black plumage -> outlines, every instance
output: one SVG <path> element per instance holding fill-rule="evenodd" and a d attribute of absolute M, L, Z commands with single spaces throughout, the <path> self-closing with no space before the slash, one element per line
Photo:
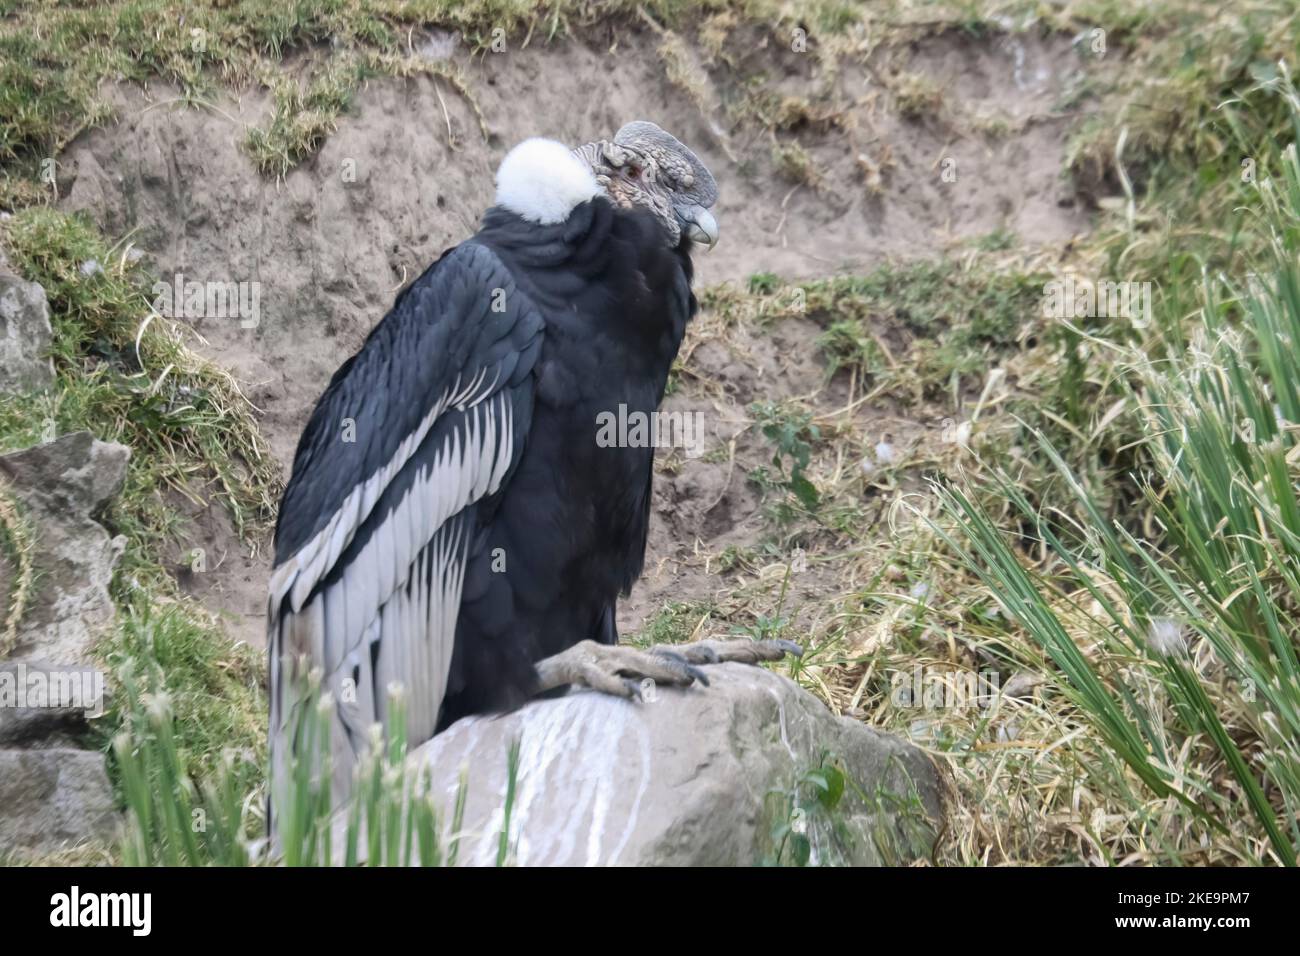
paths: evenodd
<path fill-rule="evenodd" d="M 597 416 L 619 410 L 654 413 L 694 309 L 689 239 L 670 246 L 656 217 L 597 197 L 577 205 L 562 224 L 540 225 L 499 206 L 489 210 L 477 235 L 444 255 L 404 290 L 360 351 L 336 372 L 301 438 L 277 523 L 270 611 L 273 760 L 283 760 L 297 700 L 281 663 L 303 655 L 324 670 L 326 687 L 336 698 L 335 752 L 359 754 L 371 722 L 386 723 L 386 683 L 400 679 L 407 691 L 411 739 L 415 744 L 464 715 L 518 706 L 536 690 L 535 662 L 586 639 L 614 643 L 616 602 L 642 572 L 651 500 L 654 448 L 597 446 Z M 346 786 L 347 761 L 336 760 L 336 778 Z"/>

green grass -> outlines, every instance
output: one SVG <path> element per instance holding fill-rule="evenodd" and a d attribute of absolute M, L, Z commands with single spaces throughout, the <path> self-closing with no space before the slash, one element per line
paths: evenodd
<path fill-rule="evenodd" d="M 1223 154 L 1234 145 L 1223 133 L 1223 104 L 1242 96 L 1250 124 L 1275 132 L 1288 122 L 1286 112 L 1275 99 L 1249 90 L 1275 73 L 1279 58 L 1295 62 L 1300 49 L 1296 7 L 1285 0 L 1252 0 L 1227 7 L 1204 0 L 1166 0 L 1144 9 L 1103 0 L 1079 7 L 1076 14 L 1108 29 L 1110 50 L 1132 57 L 1104 94 L 1115 97 L 1109 107 L 1076 133 L 1070 165 L 1082 176 L 1116 182 L 1117 157 L 1144 178 L 1152 177 L 1156 189 L 1182 175 L 1190 164 L 1203 176 L 1223 176 L 1242 158 Z M 1138 42 L 1145 35 L 1158 37 L 1157 42 Z M 1176 202 L 1178 195 L 1170 191 L 1166 198 Z M 1222 166 L 1210 160 L 1228 159 Z"/>
<path fill-rule="evenodd" d="M 762 866 L 841 866 L 851 859 L 874 859 L 882 866 L 899 866 L 929 856 L 935 841 L 933 823 L 914 786 L 906 794 L 893 793 L 882 782 L 871 792 L 864 790 L 835 755 L 824 752 L 818 765 L 797 773 L 790 787 L 772 789 L 764 799 L 770 824 Z M 864 828 L 852 827 L 846 818 L 850 802 L 871 812 L 871 826 Z M 855 845 L 862 842 L 870 843 L 869 855 Z"/>
<path fill-rule="evenodd" d="M 273 511 L 279 480 L 248 403 L 231 377 L 190 351 L 184 329 L 150 311 L 152 277 L 131 259 L 127 247 L 110 243 L 86 222 L 45 207 L 32 207 L 0 225 L 13 268 L 45 288 L 51 311 L 56 382 L 49 389 L 6 399 L 0 410 L 0 450 L 12 450 L 83 428 L 102 440 L 124 443 L 131 451 L 124 488 L 98 517 L 112 533 L 125 535 L 127 544 L 110 586 L 118 611 L 115 629 L 95 650 L 110 675 L 110 707 L 91 737 L 105 746 L 129 717 L 129 705 L 118 693 L 129 681 L 169 700 L 177 722 L 172 744 L 182 771 L 201 782 L 214 777 L 228 748 L 248 756 L 231 769 L 236 786 L 252 789 L 260 784 L 259 760 L 266 747 L 262 656 L 227 639 L 215 618 L 181 595 L 171 568 L 164 564 L 167 547 L 186 530 L 175 496 L 184 496 L 204 507 L 224 508 L 248 548 L 259 546 Z M 5 495 L 0 501 L 6 552 L 19 569 L 20 586 L 9 596 L 4 635 L 16 628 L 33 586 L 21 556 L 32 548 L 20 516 Z M 113 763 L 115 784 L 125 782 Z"/>
<path fill-rule="evenodd" d="M 265 757 L 267 712 L 262 687 L 264 668 L 263 655 L 245 645 L 234 645 L 223 639 L 214 623 L 187 603 L 167 601 L 149 593 L 135 593 L 120 602 L 117 631 L 97 648 L 117 686 L 136 685 L 140 692 L 166 698 L 180 731 L 174 742 L 180 764 L 188 775 L 200 781 L 216 771 L 228 750 L 244 755 L 236 774 L 238 784 L 247 791 L 262 783 L 260 774 L 250 775 Z M 109 728 L 118 728 L 126 721 L 132 701 L 114 701 L 103 723 Z"/>
<path fill-rule="evenodd" d="M 670 602 L 647 621 L 638 633 L 623 636 L 626 642 L 644 648 L 659 644 L 676 644 L 690 640 L 696 629 L 709 619 L 714 609 L 709 602 Z"/>
<path fill-rule="evenodd" d="M 768 401 L 755 403 L 748 408 L 759 430 L 773 448 L 772 467 L 774 474 L 765 469 L 752 477 L 763 486 L 782 488 L 790 492 L 800 505 L 809 510 L 815 509 L 820 501 L 818 490 L 806 473 L 814 444 L 821 440 L 821 428 L 812 421 L 812 414 L 788 403 L 777 403 Z"/>
<path fill-rule="evenodd" d="M 729 286 L 708 290 L 701 301 L 711 310 L 770 321 L 797 315 L 808 317 L 826 329 L 816 343 L 826 362 L 828 378 L 843 370 L 868 383 L 894 382 L 899 396 L 919 400 L 978 385 L 993 362 L 1019 347 L 1040 308 L 1045 273 L 1000 266 L 986 256 L 960 262 L 950 259 L 883 265 L 864 275 L 844 276 L 794 283 L 769 273 L 751 275 L 744 294 Z M 881 337 L 882 328 L 902 335 L 887 343 Z M 1046 328 L 1047 334 L 1063 334 Z"/>
<path fill-rule="evenodd" d="M 1192 839 L 1215 840 L 1241 861 L 1295 864 L 1300 840 L 1300 573 L 1300 399 L 1295 344 L 1300 340 L 1300 168 L 1293 138 L 1274 145 L 1255 200 L 1261 253 L 1250 261 L 1260 278 L 1252 284 L 1205 272 L 1195 313 L 1165 312 L 1160 316 L 1162 349 L 1115 346 L 1146 424 L 1131 478 L 1144 493 L 1145 521 L 1119 520 L 1090 492 L 1047 438 L 1039 439 L 1084 525 L 1062 520 L 1063 509 L 1036 506 L 1007 472 L 996 472 L 985 489 L 940 488 L 940 496 L 957 530 L 939 532 L 1055 666 L 1054 683 L 1100 734 L 1119 762 L 1099 770 L 1097 779 L 1131 805 L 1144 802 L 1136 787 L 1165 802 L 1165 844 L 1152 850 L 1165 862 L 1179 862 Z M 1022 531 L 1004 534 L 979 502 L 981 492 L 1010 501 Z M 1272 84 L 1300 130 L 1300 101 L 1287 81 Z M 1202 262 L 1219 251 L 1203 249 Z"/>
<path fill-rule="evenodd" d="M 390 703 L 396 730 L 387 743 L 378 738 L 360 764 L 351 795 L 344 801 L 331 800 L 329 730 L 333 705 L 328 696 L 310 689 L 299 734 L 303 749 L 288 765 L 286 791 L 275 795 L 276 840 L 265 839 L 264 789 L 249 790 L 245 781 L 260 774 L 261 762 L 248 754 L 225 748 L 220 766 L 198 784 L 186 768 L 186 755 L 176 733 L 185 723 L 173 697 L 165 692 L 146 693 L 128 672 L 123 677 L 125 720 L 112 745 L 128 812 L 121 849 L 123 863 L 134 866 L 332 866 L 455 866 L 459 857 L 467 790 L 464 776 L 450 808 L 441 807 L 431 785 L 430 770 L 408 763 L 403 703 L 399 692 Z M 517 741 L 507 753 L 507 784 L 497 866 L 511 864 L 514 852 L 508 837 L 517 784 L 519 753 Z"/>
<path fill-rule="evenodd" d="M 349 108 L 352 96 L 366 73 L 361 65 L 348 58 L 330 61 L 318 75 L 309 78 L 304 89 L 296 78 L 284 77 L 277 80 L 273 89 L 275 111 L 267 127 L 253 127 L 247 134 L 245 146 L 262 173 L 282 177 L 304 157 L 315 152 L 328 135 L 335 130 L 338 117 Z"/>
<path fill-rule="evenodd" d="M 43 206 L 22 210 L 0 228 L 12 265 L 24 278 L 42 284 L 49 300 L 54 336 L 52 352 L 57 378 L 55 388 L 7 402 L 0 414 L 0 447 L 17 448 L 54 434 L 86 429 L 102 440 L 122 442 L 133 450 L 125 493 L 113 524 L 142 545 L 169 531 L 174 518 L 161 497 L 164 488 L 192 496 L 204 492 L 225 505 L 237 530 L 249 538 L 271 518 L 279 478 L 248 404 L 230 374 L 200 359 L 187 345 L 187 329 L 151 312 L 153 276 L 131 259 L 126 246 L 108 243 L 88 222 Z"/>
<path fill-rule="evenodd" d="M 763 0 L 710 0 L 702 4 L 673 0 L 595 4 L 589 0 L 315 0 L 235 0 L 219 4 L 195 4 L 166 0 L 112 0 L 91 4 L 4 0 L 1 9 L 0 48 L 0 206 L 16 207 L 38 201 L 46 195 L 39 173 L 41 161 L 56 156 L 79 131 L 112 118 L 99 89 L 105 81 L 163 82 L 173 87 L 182 101 L 193 106 L 211 105 L 221 87 L 261 86 L 274 94 L 275 110 L 269 125 L 249 132 L 246 145 L 261 170 L 280 176 L 318 148 L 367 76 L 431 72 L 453 76 L 453 86 L 465 90 L 445 65 L 423 61 L 409 44 L 416 31 L 436 27 L 460 32 L 469 50 L 513 49 L 644 12 L 668 27 L 715 12 L 740 11 L 749 21 L 775 25 L 782 19 L 777 4 Z"/>

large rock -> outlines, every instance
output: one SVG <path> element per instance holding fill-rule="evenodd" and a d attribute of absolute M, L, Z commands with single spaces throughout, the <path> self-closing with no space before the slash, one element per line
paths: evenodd
<path fill-rule="evenodd" d="M 49 353 L 52 337 L 48 306 L 44 290 L 39 284 L 26 282 L 13 275 L 0 262 L 0 394 L 26 392 L 40 389 L 53 382 L 54 372 Z"/>
<path fill-rule="evenodd" d="M 105 706 L 105 675 L 94 667 L 58 666 L 22 661 L 0 661 L 0 746 L 18 748 L 76 746 L 87 730 L 87 718 L 101 716 Z"/>
<path fill-rule="evenodd" d="M 710 688 L 657 689 L 654 701 L 635 703 L 586 691 L 534 702 L 510 715 L 463 719 L 415 752 L 413 759 L 432 768 L 435 801 L 450 808 L 464 767 L 469 776 L 461 858 L 480 865 L 496 862 L 503 818 L 510 742 L 520 738 L 520 762 L 510 827 L 511 859 L 521 865 L 749 865 L 775 860 L 783 839 L 782 862 L 797 858 L 796 842 L 807 839 L 813 863 L 874 864 L 904 862 L 928 854 L 943 807 L 943 782 L 935 765 L 918 749 L 848 718 L 837 718 L 809 693 L 772 671 L 736 664 L 709 667 Z M 816 799 L 817 788 L 806 776 L 827 762 L 841 766 L 849 784 L 831 810 Z"/>
<path fill-rule="evenodd" d="M 116 825 L 111 786 L 106 775 L 103 755 L 96 751 L 56 748 L 37 750 L 0 750 L 0 851 L 25 857 L 38 855 L 104 838 Z"/>
<path fill-rule="evenodd" d="M 113 623 L 115 610 L 107 588 L 125 539 L 112 537 L 93 517 L 123 485 L 129 449 L 100 441 L 83 431 L 0 457 L 0 483 L 18 502 L 33 539 L 33 591 L 28 600 L 9 659 L 0 662 L 0 816 L 0 853 L 33 859 L 89 841 L 107 841 L 117 823 L 103 753 L 82 749 L 87 716 L 100 714 L 104 705 L 104 679 L 93 665 L 92 646 Z M 16 571 L 0 553 L 0 608 L 7 610 Z"/>
<path fill-rule="evenodd" d="M 77 432 L 0 457 L 0 478 L 21 503 L 33 531 L 36 588 L 22 619 L 12 658 L 64 665 L 90 663 L 92 645 L 114 621 L 114 607 L 108 591 L 113 571 L 126 541 L 121 536 L 112 537 L 93 517 L 123 485 L 130 450 L 122 445 L 98 441 L 88 432 Z M 8 592 L 8 582 L 0 582 L 0 591 Z"/>

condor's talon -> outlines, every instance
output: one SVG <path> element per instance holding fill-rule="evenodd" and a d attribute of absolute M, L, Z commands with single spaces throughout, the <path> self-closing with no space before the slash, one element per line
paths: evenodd
<path fill-rule="evenodd" d="M 702 641 L 686 646 L 690 655 L 688 659 L 697 664 L 706 665 L 720 663 L 720 659 L 710 642 Z"/>
<path fill-rule="evenodd" d="M 803 651 L 802 647 L 794 642 L 782 639 L 752 640 L 743 638 L 723 641 L 707 640 L 676 646 L 691 663 L 704 665 L 728 662 L 736 662 L 750 664 L 781 660 L 788 654 L 801 658 Z"/>
<path fill-rule="evenodd" d="M 581 685 L 596 691 L 630 699 L 642 699 L 641 682 L 647 679 L 664 686 L 688 686 L 697 681 L 707 685 L 707 678 L 684 656 L 674 650 L 663 653 L 641 651 L 627 646 L 599 644 L 593 641 L 584 641 L 537 664 L 538 692 L 542 693 L 567 685 Z"/>
<path fill-rule="evenodd" d="M 608 645 L 586 640 L 537 664 L 538 692 L 543 693 L 568 685 L 580 685 L 602 693 L 639 701 L 643 700 L 642 683 L 647 679 L 659 685 L 685 687 L 697 683 L 707 687 L 711 683 L 701 667 L 726 662 L 753 664 L 783 659 L 785 655 L 802 656 L 802 648 L 790 640 L 738 640 L 704 641 L 681 645 L 660 645 L 644 651 L 621 645 Z"/>
<path fill-rule="evenodd" d="M 682 654 L 674 647 L 660 645 L 651 648 L 649 653 L 669 660 L 680 667 L 683 673 L 705 686 L 709 686 L 709 681 L 707 675 L 695 665 L 695 663 Z M 710 663 L 713 661 L 702 661 L 701 663 Z"/>

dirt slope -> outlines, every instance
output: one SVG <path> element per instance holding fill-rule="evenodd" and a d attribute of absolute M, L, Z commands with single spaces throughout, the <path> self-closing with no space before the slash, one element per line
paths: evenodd
<path fill-rule="evenodd" d="M 79 137 L 64 156 L 64 208 L 85 210 L 112 234 L 127 234 L 165 277 L 261 283 L 259 325 L 248 330 L 232 319 L 197 320 L 206 353 L 246 383 L 275 456 L 286 469 L 307 414 L 334 369 L 358 347 L 401 287 L 443 250 L 468 236 L 492 198 L 494 169 L 509 146 L 533 134 L 576 143 L 610 134 L 629 118 L 649 118 L 675 133 L 704 157 L 720 182 L 721 245 L 698 263 L 701 286 L 770 271 L 790 278 L 861 272 L 892 257 L 932 256 L 951 245 L 1003 230 L 1030 247 L 1058 248 L 1087 225 L 1059 178 L 1080 64 L 1063 39 L 937 37 L 906 48 L 875 51 L 867 66 L 846 65 L 830 79 L 806 56 L 759 46 L 733 69 L 713 68 L 693 96 L 667 80 L 653 33 L 624 35 L 615 52 L 577 41 L 471 59 L 445 36 L 428 41 L 429 56 L 449 56 L 464 73 L 473 102 L 433 77 L 372 81 L 319 153 L 278 183 L 262 178 L 240 146 L 247 127 L 264 121 L 271 105 L 261 93 L 185 109 L 165 89 L 113 91 L 120 123 Z M 687 375 L 668 407 L 706 412 L 711 456 L 662 461 L 646 576 L 620 616 L 626 631 L 667 601 L 707 597 L 718 585 L 708 557 L 758 534 L 758 493 L 744 478 L 750 466 L 771 456 L 746 426 L 747 402 L 819 391 L 825 372 L 811 345 L 819 328 L 797 317 L 764 332 L 736 328 L 724 340 L 692 341 Z M 228 613 L 233 635 L 261 644 L 267 557 L 246 555 L 219 509 L 196 513 L 189 546 L 205 548 L 209 568 L 187 582 L 208 605 Z M 771 131 L 737 116 L 752 75 L 762 71 L 767 90 L 834 105 L 834 118 L 807 117 L 778 140 L 802 142 L 818 185 L 799 184 L 776 166 Z M 934 425 L 897 418 L 888 407 L 863 406 L 850 416 L 866 447 Z M 828 409 L 849 394 L 841 381 L 818 395 Z"/>

